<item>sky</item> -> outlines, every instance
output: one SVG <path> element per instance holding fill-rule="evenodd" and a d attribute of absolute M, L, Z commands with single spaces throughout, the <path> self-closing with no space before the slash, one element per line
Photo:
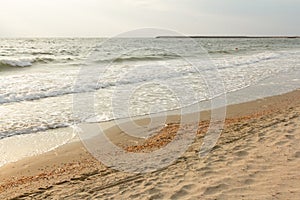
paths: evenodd
<path fill-rule="evenodd" d="M 185 35 L 296 35 L 300 35 L 300 0 L 0 0 L 0 37 L 112 37 L 120 34 L 124 32 L 142 28 L 152 28 L 169 29 Z"/>

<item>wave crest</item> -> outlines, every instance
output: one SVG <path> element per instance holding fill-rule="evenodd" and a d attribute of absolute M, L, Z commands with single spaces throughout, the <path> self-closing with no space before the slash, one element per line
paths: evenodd
<path fill-rule="evenodd" d="M 118 63 L 125 62 L 144 61 L 151 61 L 160 60 L 171 59 L 175 59 L 180 58 L 180 56 L 175 54 L 168 54 L 164 53 L 162 54 L 158 54 L 142 55 L 124 56 L 120 56 L 120 57 L 103 60 L 98 60 L 98 62 L 114 62 Z"/>
<path fill-rule="evenodd" d="M 0 60 L 0 66 L 5 67 L 21 67 L 21 68 L 25 67 L 29 67 L 33 65 L 35 63 L 46 63 L 50 62 L 54 60 L 53 58 L 44 58 L 38 57 L 36 58 L 21 58 L 17 59 L 17 58 L 4 59 Z"/>

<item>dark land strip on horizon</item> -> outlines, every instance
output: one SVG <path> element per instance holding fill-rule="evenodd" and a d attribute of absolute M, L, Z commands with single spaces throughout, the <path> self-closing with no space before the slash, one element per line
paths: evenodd
<path fill-rule="evenodd" d="M 217 38 L 224 39 L 233 39 L 237 38 L 254 39 L 261 39 L 272 38 L 277 39 L 275 38 L 282 39 L 291 39 L 300 38 L 300 36 L 158 36 L 155 38 L 200 38 L 217 39 Z"/>

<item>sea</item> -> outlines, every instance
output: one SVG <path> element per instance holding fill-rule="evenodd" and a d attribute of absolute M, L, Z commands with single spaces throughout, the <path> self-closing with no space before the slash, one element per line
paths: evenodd
<path fill-rule="evenodd" d="M 28 156 L 39 154 L 48 151 L 66 143 L 76 137 L 72 127 L 79 123 L 95 123 L 108 121 L 118 118 L 128 118 L 177 109 L 196 103 L 213 99 L 226 93 L 226 104 L 238 103 L 289 92 L 299 88 L 300 84 L 300 38 L 196 38 L 192 39 L 182 38 L 30 38 L 1 38 L 0 43 L 0 166 Z"/>

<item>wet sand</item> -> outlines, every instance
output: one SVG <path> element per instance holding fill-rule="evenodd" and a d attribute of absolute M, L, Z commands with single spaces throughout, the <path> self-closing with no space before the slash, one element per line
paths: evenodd
<path fill-rule="evenodd" d="M 108 168 L 93 158 L 80 142 L 71 143 L 44 154 L 24 159 L 17 162 L 8 164 L 0 169 L 0 199 L 7 199 L 115 199 L 250 199 L 297 199 L 300 195 L 300 175 L 299 171 L 300 163 L 300 89 L 286 94 L 235 105 L 228 106 L 224 130 L 217 144 L 205 158 L 199 158 L 198 152 L 202 144 L 209 122 L 209 111 L 203 112 L 195 140 L 186 153 L 170 166 L 151 173 L 139 174 L 127 173 Z M 178 129 L 178 120 L 181 116 L 172 116 L 167 126 L 162 129 L 159 133 L 147 139 L 137 140 L 127 136 L 117 127 L 107 128 L 107 135 L 118 144 L 130 152 L 137 152 L 152 151 L 165 145 L 172 140 Z M 140 119 L 138 123 L 147 124 L 147 119 Z"/>

